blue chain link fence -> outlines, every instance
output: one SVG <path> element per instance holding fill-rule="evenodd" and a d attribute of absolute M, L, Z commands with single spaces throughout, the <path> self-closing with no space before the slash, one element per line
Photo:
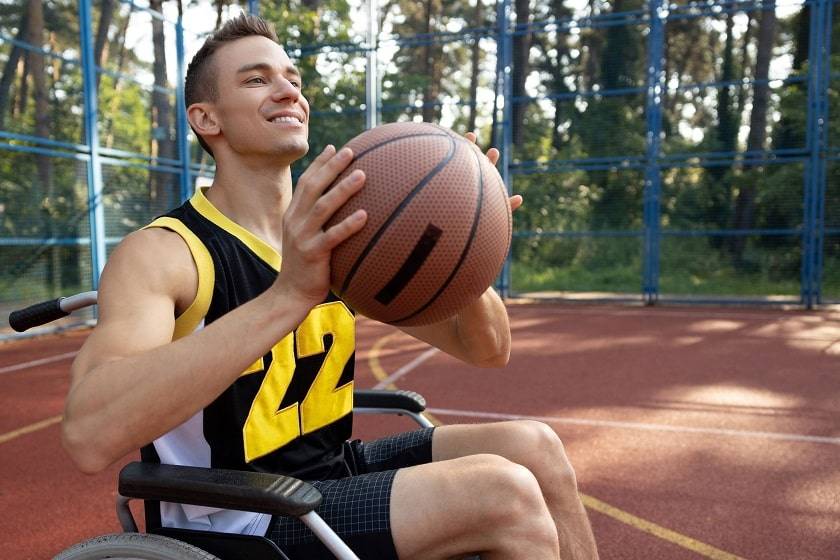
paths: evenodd
<path fill-rule="evenodd" d="M 182 85 L 186 61 L 217 24 L 244 9 L 276 22 L 283 42 L 304 73 L 305 92 L 314 109 L 310 155 L 329 143 L 340 144 L 372 125 L 402 120 L 432 120 L 461 131 L 477 130 L 481 146 L 501 148 L 500 170 L 512 191 L 525 195 L 525 206 L 516 213 L 513 247 L 498 286 L 507 295 L 546 293 L 557 297 L 662 301 L 822 304 L 840 301 L 840 155 L 837 81 L 837 4 L 834 0 L 678 2 L 631 0 L 575 2 L 568 0 L 481 0 L 412 2 L 268 0 L 241 5 L 119 0 L 32 0 L 0 6 L 0 260 L 0 307 L 6 316 L 10 309 L 58 295 L 95 288 L 108 253 L 121 238 L 190 195 L 197 182 L 212 177 L 213 161 L 201 153 L 185 122 Z"/>

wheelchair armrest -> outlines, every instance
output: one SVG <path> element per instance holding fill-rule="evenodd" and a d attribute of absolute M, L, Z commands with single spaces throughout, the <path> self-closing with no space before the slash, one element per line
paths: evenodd
<path fill-rule="evenodd" d="M 401 390 L 394 391 L 388 390 L 368 390 L 356 389 L 354 392 L 354 406 L 362 408 L 389 409 L 399 409 L 420 414 L 426 407 L 426 401 L 421 395 L 413 391 Z"/>
<path fill-rule="evenodd" d="M 315 509 L 321 502 L 322 497 L 319 491 L 310 484 L 291 477 L 255 472 L 159 464 L 131 462 L 122 469 L 119 476 L 119 493 L 126 498 L 153 500 L 298 517 Z"/>

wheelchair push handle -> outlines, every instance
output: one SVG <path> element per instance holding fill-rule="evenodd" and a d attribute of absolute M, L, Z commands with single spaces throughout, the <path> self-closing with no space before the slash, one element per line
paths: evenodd
<path fill-rule="evenodd" d="M 97 291 L 90 291 L 81 293 L 68 297 L 62 297 L 34 304 L 23 309 L 14 311 L 9 315 L 9 324 L 16 332 L 23 332 L 34 327 L 43 325 L 68 315 L 72 312 L 95 304 L 97 300 Z"/>

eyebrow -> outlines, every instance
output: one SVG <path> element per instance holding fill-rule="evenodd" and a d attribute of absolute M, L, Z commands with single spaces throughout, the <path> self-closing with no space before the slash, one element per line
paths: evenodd
<path fill-rule="evenodd" d="M 270 64 L 263 62 L 248 64 L 241 67 L 237 70 L 236 74 L 244 73 L 255 70 L 270 71 L 273 69 Z M 301 76 L 300 72 L 294 65 L 289 65 L 283 68 L 284 72 L 292 74 L 298 77 Z"/>

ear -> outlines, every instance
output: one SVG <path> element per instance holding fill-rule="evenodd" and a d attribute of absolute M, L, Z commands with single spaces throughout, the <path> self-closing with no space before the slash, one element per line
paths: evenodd
<path fill-rule="evenodd" d="M 194 131 L 206 139 L 209 137 L 221 134 L 221 128 L 211 104 L 207 103 L 194 103 L 187 108 L 187 118 Z"/>

